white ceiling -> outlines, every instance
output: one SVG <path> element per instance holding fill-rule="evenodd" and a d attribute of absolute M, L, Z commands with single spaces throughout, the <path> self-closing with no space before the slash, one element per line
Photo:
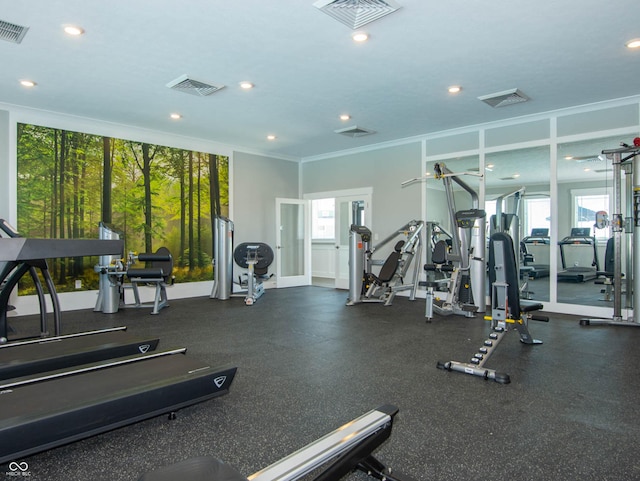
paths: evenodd
<path fill-rule="evenodd" d="M 640 2 L 636 0 L 564 0 L 560 1 L 486 0 L 396 0 L 403 8 L 363 27 L 371 36 L 366 44 L 355 44 L 350 37 L 353 30 L 313 7 L 313 0 L 121 0 L 99 1 L 75 0 L 0 0 L 0 20 L 30 27 L 21 44 L 0 41 L 0 102 L 8 103 L 211 140 L 272 155 L 298 159 L 470 125 L 640 94 L 640 50 L 630 51 L 624 43 L 640 36 Z M 227 86 L 209 97 L 199 97 L 171 90 L 165 85 L 183 74 L 198 80 Z M 531 101 L 494 110 L 476 97 L 519 87 Z M 378 133 L 353 139 L 333 132 L 354 125 Z M 80 38 L 70 38 L 61 31 L 65 24 L 80 24 L 87 32 Z M 17 83 L 22 78 L 34 79 L 38 85 L 29 91 Z M 247 79 L 256 85 L 252 91 L 241 90 L 238 83 Z M 462 85 L 462 92 L 454 97 L 447 92 L 448 85 Z M 171 111 L 184 115 L 180 122 L 168 119 Z M 345 123 L 338 118 L 342 112 L 353 117 Z M 266 139 L 268 133 L 278 136 L 274 142 Z"/>

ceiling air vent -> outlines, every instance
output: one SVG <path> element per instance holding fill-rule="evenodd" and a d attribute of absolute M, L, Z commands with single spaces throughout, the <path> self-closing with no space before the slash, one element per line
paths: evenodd
<path fill-rule="evenodd" d="M 371 22 L 398 10 L 401 6 L 392 0 L 317 0 L 313 6 L 342 23 L 355 30 Z"/>
<path fill-rule="evenodd" d="M 28 27 L 21 26 L 4 21 L 0 20 L 0 39 L 3 40 L 18 44 L 22 41 L 28 30 Z"/>
<path fill-rule="evenodd" d="M 522 92 L 518 88 L 509 90 L 487 95 L 478 97 L 478 99 L 495 108 L 502 107 L 514 104 L 528 101 L 530 99 Z"/>
<path fill-rule="evenodd" d="M 375 131 L 366 129 L 356 126 L 347 127 L 342 129 L 336 130 L 333 132 L 343 135 L 348 136 L 353 138 L 360 137 L 376 133 Z"/>
<path fill-rule="evenodd" d="M 190 78 L 186 75 L 183 75 L 165 85 L 171 89 L 198 96 L 207 96 L 212 94 L 225 87 L 222 85 L 215 85 L 200 81 Z"/>

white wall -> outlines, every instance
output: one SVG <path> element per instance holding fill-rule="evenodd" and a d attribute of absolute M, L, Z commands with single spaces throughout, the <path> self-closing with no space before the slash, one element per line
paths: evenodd
<path fill-rule="evenodd" d="M 235 230 L 234 239 L 236 244 L 243 242 L 264 242 L 268 244 L 275 250 L 276 235 L 275 198 L 298 198 L 298 163 L 290 161 L 235 151 L 233 157 L 233 175 L 232 218 Z"/>

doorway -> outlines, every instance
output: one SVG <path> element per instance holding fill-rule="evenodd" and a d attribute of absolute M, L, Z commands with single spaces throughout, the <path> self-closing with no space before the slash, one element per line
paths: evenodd
<path fill-rule="evenodd" d="M 312 262 L 312 285 L 348 289 L 349 243 L 349 233 L 351 225 L 365 225 L 371 229 L 371 206 L 372 188 L 366 189 L 308 194 L 304 197 L 311 200 Z"/>

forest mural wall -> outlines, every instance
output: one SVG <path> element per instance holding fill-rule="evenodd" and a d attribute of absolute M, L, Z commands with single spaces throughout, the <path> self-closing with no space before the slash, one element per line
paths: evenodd
<path fill-rule="evenodd" d="M 212 280 L 212 216 L 221 215 L 228 216 L 229 196 L 229 161 L 225 156 L 27 124 L 18 124 L 17 163 L 18 230 L 23 237 L 79 239 L 84 238 L 97 238 L 100 220 L 123 234 L 126 252 L 153 252 L 163 245 L 169 249 L 174 259 L 176 282 Z M 98 289 L 98 276 L 93 270 L 98 258 L 50 259 L 49 266 L 58 290 L 75 290 L 78 279 L 86 289 Z M 21 293 L 29 293 L 27 285 L 22 287 Z"/>

